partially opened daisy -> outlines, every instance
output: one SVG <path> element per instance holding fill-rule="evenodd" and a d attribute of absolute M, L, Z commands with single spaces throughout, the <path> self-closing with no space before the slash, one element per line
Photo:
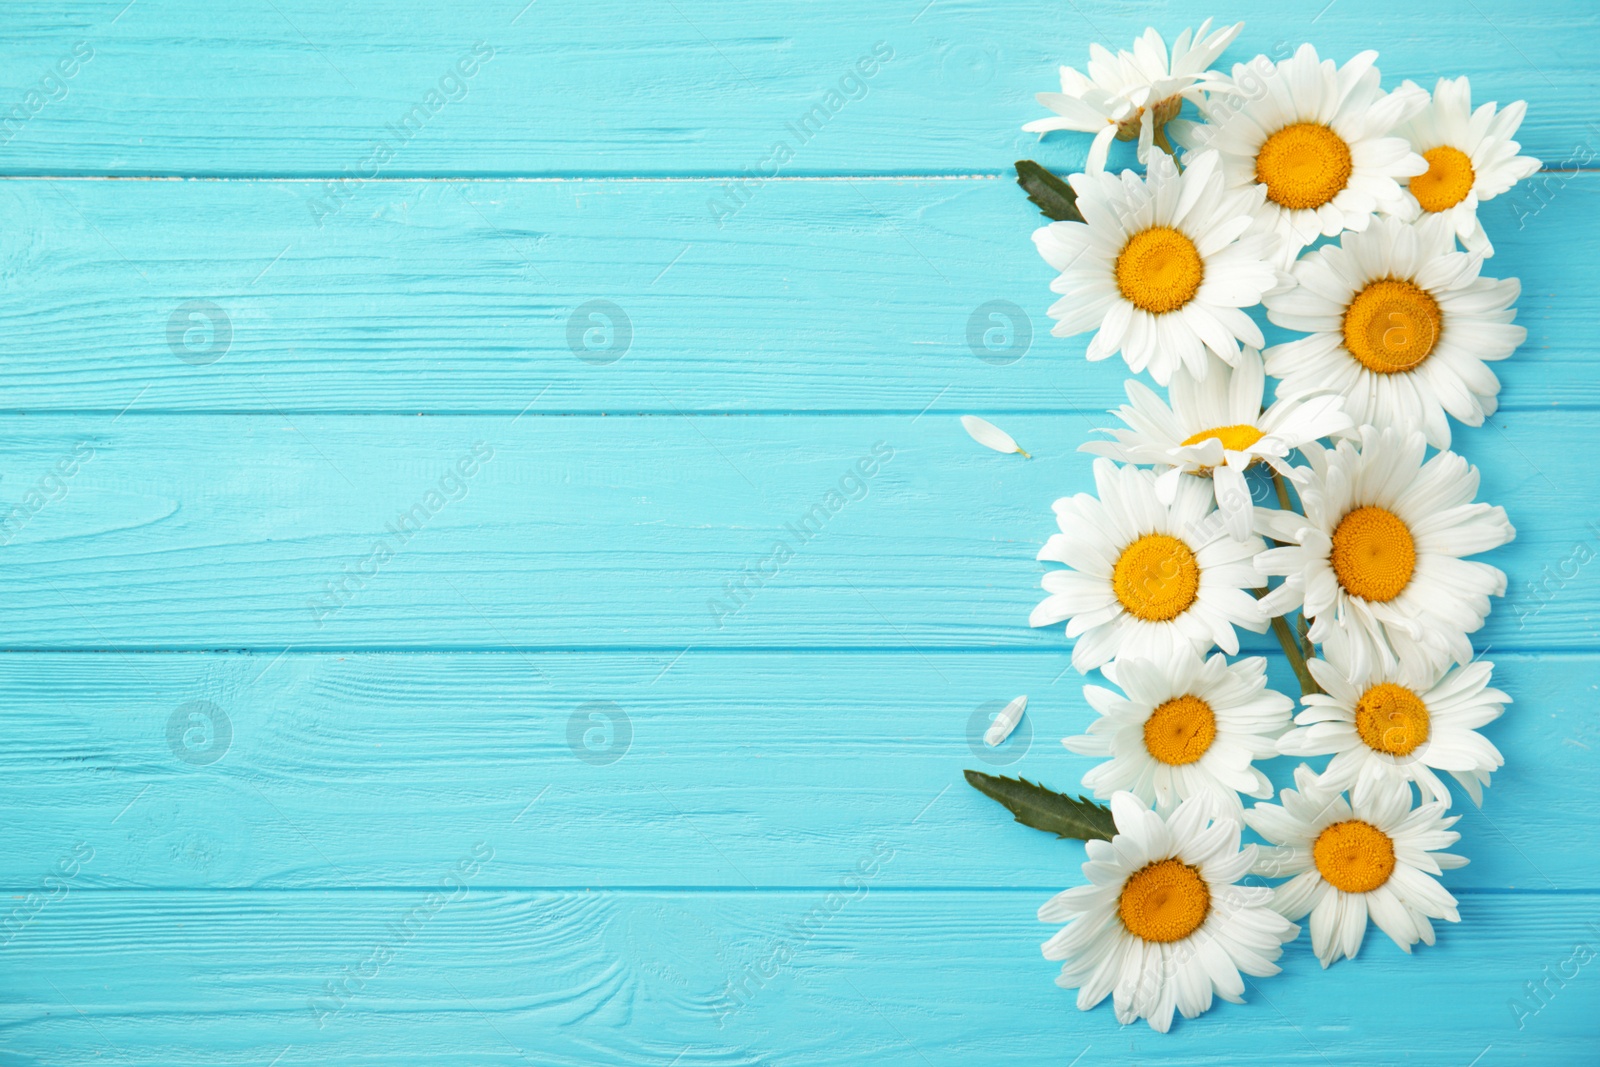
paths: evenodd
<path fill-rule="evenodd" d="M 1163 38 L 1151 27 L 1133 44 L 1133 52 L 1124 50 L 1115 55 L 1099 44 L 1091 44 L 1087 76 L 1070 67 L 1060 67 L 1061 93 L 1037 93 L 1037 100 L 1059 116 L 1028 122 L 1022 129 L 1031 132 L 1066 130 L 1096 134 L 1088 155 L 1087 168 L 1091 171 L 1102 171 L 1112 138 L 1128 141 L 1138 138 L 1138 160 L 1147 163 L 1155 132 L 1176 116 L 1185 99 L 1198 99 L 1200 89 L 1215 76 L 1208 68 L 1242 29 L 1242 23 L 1212 31 L 1209 18 L 1196 30 L 1184 29 L 1169 52 Z"/>
<path fill-rule="evenodd" d="M 1124 790 L 1165 812 L 1193 795 L 1209 795 L 1218 813 L 1240 818 L 1240 792 L 1260 799 L 1272 795 L 1271 783 L 1252 763 L 1278 754 L 1276 739 L 1289 727 L 1293 701 L 1267 687 L 1265 658 L 1252 657 L 1230 664 L 1220 652 L 1206 659 L 1186 652 L 1171 660 L 1158 662 L 1123 657 L 1103 668 L 1106 676 L 1125 691 L 1125 696 L 1098 686 L 1085 686 L 1084 697 L 1101 716 L 1089 725 L 1087 734 L 1063 739 L 1065 747 L 1078 754 L 1111 757 L 1084 775 L 1082 784 L 1102 800 Z"/>
<path fill-rule="evenodd" d="M 1483 788 L 1504 760 L 1497 748 L 1476 731 L 1501 716 L 1511 697 L 1488 686 L 1494 665 L 1478 659 L 1464 666 L 1419 672 L 1402 665 L 1378 666 L 1365 674 L 1351 670 L 1342 634 L 1335 634 L 1323 647 L 1324 659 L 1310 659 L 1308 666 L 1324 693 L 1302 697 L 1307 709 L 1296 716 L 1297 727 L 1278 739 L 1280 752 L 1293 756 L 1333 755 L 1319 781 L 1332 790 L 1349 790 L 1372 779 L 1415 781 L 1426 799 L 1450 805 L 1450 793 L 1436 771 L 1448 772 L 1480 806 Z"/>
<path fill-rule="evenodd" d="M 1433 446 L 1447 448 L 1452 437 L 1446 412 L 1468 426 L 1478 426 L 1496 410 L 1499 381 L 1486 363 L 1507 358 L 1526 338 L 1526 329 L 1513 324 L 1519 281 L 1480 278 L 1481 256 L 1455 251 L 1453 235 L 1441 225 L 1414 225 L 1389 217 L 1305 256 L 1293 268 L 1295 287 L 1266 296 L 1265 303 L 1270 321 L 1310 335 L 1267 350 L 1266 373 L 1282 379 L 1277 395 L 1292 398 L 1332 390 L 1344 395 L 1346 410 L 1358 424 L 1422 429 Z"/>
<path fill-rule="evenodd" d="M 1303 763 L 1295 772 L 1296 789 L 1281 791 L 1282 805 L 1259 803 L 1244 814 L 1249 826 L 1277 847 L 1263 848 L 1253 872 L 1271 877 L 1293 876 L 1275 890 L 1274 907 L 1290 920 L 1310 915 L 1313 949 L 1325 968 L 1342 956 L 1354 958 L 1359 951 L 1369 918 L 1406 953 L 1415 942 L 1435 943 L 1431 919 L 1459 922 L 1456 899 L 1435 880 L 1445 870 L 1466 865 L 1466 858 L 1436 851 L 1454 844 L 1461 835 L 1449 829 L 1459 817 L 1446 817 L 1444 804 L 1430 803 L 1412 809 L 1410 785 L 1398 779 L 1374 783 L 1349 799 L 1319 784 L 1314 773 Z"/>
<path fill-rule="evenodd" d="M 1182 653 L 1202 654 L 1216 644 L 1231 654 L 1238 651 L 1237 627 L 1263 633 L 1270 621 L 1249 591 L 1262 583 L 1251 561 L 1264 546 L 1258 536 L 1239 541 L 1220 534 L 1211 518 L 1211 489 L 1198 479 L 1185 479 L 1169 506 L 1157 498 L 1153 473 L 1098 458 L 1093 465 L 1098 498 L 1085 493 L 1056 501 L 1054 507 L 1061 532 L 1050 537 L 1037 559 L 1064 563 L 1071 569 L 1047 571 L 1041 582 L 1048 595 L 1030 614 L 1030 626 L 1044 626 L 1067 622 L 1066 635 L 1077 639 L 1072 656 L 1073 666 L 1085 673 L 1123 655 L 1168 663 Z"/>
<path fill-rule="evenodd" d="M 1216 501 L 1231 536 L 1242 539 L 1250 533 L 1253 500 L 1244 472 L 1258 460 L 1288 474 L 1284 457 L 1305 443 L 1349 430 L 1352 424 L 1337 396 L 1325 395 L 1296 400 L 1280 399 L 1263 411 L 1265 380 L 1261 356 L 1254 348 L 1244 348 L 1234 368 L 1214 358 L 1204 378 L 1198 380 L 1182 368 L 1174 374 L 1169 391 L 1170 406 L 1139 381 L 1130 378 L 1124 386 L 1130 403 L 1115 412 L 1129 428 L 1102 430 L 1115 440 L 1087 442 L 1079 450 L 1130 463 L 1153 465 L 1158 474 L 1158 497 L 1170 503 L 1182 475 L 1210 477 Z"/>
<path fill-rule="evenodd" d="M 1341 68 L 1331 60 L 1320 60 L 1311 44 L 1303 44 L 1293 57 L 1276 64 L 1236 65 L 1229 90 L 1209 95 L 1198 107 L 1207 124 L 1174 123 L 1173 132 L 1181 142 L 1196 149 L 1213 148 L 1221 152 L 1229 188 L 1264 193 L 1259 225 L 1283 238 L 1283 265 L 1320 236 L 1365 229 L 1375 210 L 1400 210 L 1405 202 L 1399 180 L 1425 171 L 1428 164 L 1393 131 L 1427 104 L 1427 95 L 1414 86 L 1388 94 L 1381 91 L 1375 51 L 1362 52 Z M 1242 85 L 1257 86 L 1258 92 L 1240 93 Z"/>
<path fill-rule="evenodd" d="M 1205 375 L 1207 349 L 1231 364 L 1239 358 L 1241 341 L 1259 347 L 1264 343 L 1260 329 L 1242 309 L 1260 303 L 1264 294 L 1287 281 L 1270 263 L 1277 242 L 1265 234 L 1244 236 L 1262 199 L 1259 191 L 1226 192 L 1216 153 L 1199 153 L 1181 175 L 1165 153 L 1152 158 L 1147 175 L 1073 174 L 1070 179 L 1084 222 L 1058 221 L 1035 231 L 1033 238 L 1042 257 L 1061 273 L 1050 286 L 1061 297 L 1049 310 L 1057 337 L 1097 330 L 1086 351 L 1090 360 L 1102 360 L 1120 352 L 1133 372 L 1147 370 L 1164 386 L 1180 364 L 1197 376 Z"/>
<path fill-rule="evenodd" d="M 1473 502 L 1479 479 L 1477 470 L 1456 453 L 1442 452 L 1423 463 L 1426 444 L 1421 434 L 1362 427 L 1359 450 L 1347 439 L 1332 450 L 1313 444 L 1301 448 L 1310 465 L 1296 470 L 1303 513 L 1257 510 L 1259 528 L 1286 546 L 1261 552 L 1255 562 L 1262 575 L 1283 575 L 1286 581 L 1260 600 L 1268 615 L 1281 615 L 1303 604 L 1313 641 L 1346 640 L 1349 677 L 1366 677 L 1399 664 L 1417 678 L 1473 657 L 1467 635 L 1479 629 L 1490 609 L 1489 595 L 1504 595 L 1505 573 L 1487 564 L 1462 559 L 1507 543 L 1516 535 L 1502 508 Z"/>
<path fill-rule="evenodd" d="M 1428 171 L 1410 178 L 1406 217 L 1429 216 L 1440 219 L 1468 250 L 1492 255 L 1493 248 L 1478 218 L 1478 205 L 1509 190 L 1513 184 L 1539 171 L 1540 160 L 1518 154 L 1521 145 L 1513 139 L 1525 115 L 1526 103 L 1519 100 L 1499 111 L 1493 102 L 1472 110 L 1469 79 L 1463 78 L 1438 80 L 1428 106 L 1397 130 L 1428 163 Z"/>
<path fill-rule="evenodd" d="M 1041 921 L 1068 923 L 1042 946 L 1045 958 L 1064 961 L 1057 985 L 1079 989 L 1076 1006 L 1087 1011 L 1111 994 L 1117 1019 L 1124 1025 L 1142 1017 L 1158 1032 L 1168 1031 L 1175 1011 L 1191 1019 L 1210 1008 L 1214 995 L 1235 1003 L 1242 1002 L 1243 974 L 1261 977 L 1276 974 L 1283 943 L 1296 937 L 1300 929 L 1271 908 L 1272 889 L 1236 885 L 1255 862 L 1257 845 L 1240 846 L 1240 824 L 1225 817 L 1208 822 L 1207 799 L 1198 796 L 1179 805 L 1166 820 L 1128 793 L 1116 793 L 1109 803 L 1118 833 L 1111 841 L 1087 840 L 1084 872 L 1091 884 L 1063 891 L 1038 910 Z"/>

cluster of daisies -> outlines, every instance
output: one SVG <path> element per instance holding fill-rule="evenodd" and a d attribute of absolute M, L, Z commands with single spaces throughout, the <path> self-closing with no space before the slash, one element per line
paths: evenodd
<path fill-rule="evenodd" d="M 1466 558 L 1508 543 L 1515 533 L 1502 508 L 1475 501 L 1478 471 L 1450 450 L 1451 421 L 1478 427 L 1495 409 L 1499 383 L 1489 364 L 1509 356 L 1526 335 L 1513 321 L 1519 282 L 1482 276 L 1492 251 L 1476 209 L 1539 168 L 1514 139 L 1525 105 L 1472 107 L 1466 78 L 1383 90 L 1373 51 L 1338 65 L 1304 44 L 1291 58 L 1209 69 L 1242 28 L 1206 24 L 1168 46 L 1153 29 L 1117 56 L 1094 45 L 1087 75 L 1063 67 L 1061 92 L 1038 96 L 1055 115 L 1024 128 L 1095 133 L 1085 173 L 1070 176 L 1076 212 L 1035 232 L 1037 249 L 1056 271 L 1055 335 L 1091 333 L 1088 359 L 1120 357 L 1166 390 L 1166 397 L 1133 378 L 1110 439 L 1089 444 L 1096 491 L 1056 501 L 1058 528 L 1038 557 L 1065 566 L 1046 572 L 1033 626 L 1064 624 L 1078 671 L 1099 670 L 1111 686 L 1083 690 L 1098 718 L 1066 748 L 1102 759 L 1083 785 L 1111 805 L 1115 838 L 1087 841 L 1086 884 L 1059 894 L 1038 915 L 1066 925 L 1043 946 L 1084 1010 L 1111 996 L 1120 1022 L 1143 1017 L 1158 1031 L 1244 993 L 1243 975 L 1266 976 L 1309 914 L 1313 949 L 1324 966 L 1357 953 L 1370 919 L 1402 949 L 1434 941 L 1433 920 L 1459 921 L 1455 900 L 1437 878 L 1466 860 L 1441 851 L 1457 841 L 1446 774 L 1477 804 L 1503 756 L 1480 732 L 1509 702 L 1469 643 L 1507 583 L 1501 570 Z M 1268 686 L 1265 658 L 1238 658 L 1238 631 L 1272 628 L 1302 683 L 1302 709 Z M 1271 786 L 1255 762 L 1276 756 L 1331 757 L 1319 773 L 1302 763 L 1274 805 Z M 1144 172 L 1104 170 L 1111 140 L 1135 141 Z M 1269 348 L 1247 309 L 1261 304 L 1269 321 L 1303 336 Z M 1246 874 L 1284 880 L 1272 887 L 1238 884 Z M 1241 846 L 1245 826 L 1270 844 Z M 1178 118 L 1187 102 L 1201 121 Z"/>

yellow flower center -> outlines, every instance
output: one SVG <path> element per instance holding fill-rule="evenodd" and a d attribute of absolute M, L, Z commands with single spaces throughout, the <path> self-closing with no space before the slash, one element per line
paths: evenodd
<path fill-rule="evenodd" d="M 1351 511 L 1342 519 L 1332 535 L 1331 565 L 1340 584 L 1347 593 L 1368 601 L 1385 602 L 1392 600 L 1404 590 L 1414 573 L 1416 561 L 1415 543 L 1405 523 L 1392 513 L 1380 507 L 1366 506 Z"/>
<path fill-rule="evenodd" d="M 1441 334 L 1442 318 L 1438 304 L 1430 293 L 1409 281 L 1382 278 L 1370 283 L 1353 297 L 1345 312 L 1342 325 L 1344 346 L 1363 366 L 1377 373 L 1390 374 L 1414 370 L 1431 354 Z"/>
<path fill-rule="evenodd" d="M 1200 927 L 1209 912 L 1210 892 L 1198 870 L 1176 859 L 1166 859 L 1149 864 L 1130 876 L 1125 883 L 1119 897 L 1118 910 L 1122 922 L 1131 933 L 1147 942 L 1167 943 L 1184 939 Z"/>
<path fill-rule="evenodd" d="M 1185 611 L 1197 600 L 1200 572 L 1195 556 L 1182 541 L 1168 535 L 1150 534 L 1137 539 L 1121 553 L 1113 569 L 1113 589 L 1119 601 L 1130 614 L 1144 621 L 1169 621 Z"/>
<path fill-rule="evenodd" d="M 1180 309 L 1196 295 L 1203 277 L 1203 264 L 1195 244 L 1183 233 L 1169 227 L 1157 226 L 1132 235 L 1115 262 L 1115 276 L 1121 294 L 1136 307 L 1154 314 L 1163 314 Z"/>
<path fill-rule="evenodd" d="M 1406 755 L 1425 742 L 1430 735 L 1430 717 L 1425 704 L 1412 690 L 1393 683 L 1381 683 L 1367 690 L 1357 703 L 1354 722 L 1361 740 L 1371 749 L 1394 755 Z"/>
<path fill-rule="evenodd" d="M 1410 178 L 1409 188 L 1423 209 L 1429 212 L 1443 211 L 1463 201 L 1472 190 L 1475 179 L 1475 173 L 1469 157 L 1459 149 L 1449 146 L 1439 146 L 1422 154 L 1429 165 L 1428 172 Z"/>
<path fill-rule="evenodd" d="M 1215 716 L 1207 701 L 1192 695 L 1182 695 L 1169 700 L 1156 707 L 1144 725 L 1144 740 L 1147 751 L 1154 759 L 1171 766 L 1190 764 L 1200 759 L 1210 747 L 1216 736 Z"/>
<path fill-rule="evenodd" d="M 1281 206 L 1292 209 L 1315 209 L 1329 202 L 1346 187 L 1352 173 L 1352 158 L 1349 145 L 1325 124 L 1304 122 L 1287 126 L 1268 137 L 1259 151 L 1256 160 L 1256 179 L 1267 187 L 1267 197 Z"/>
<path fill-rule="evenodd" d="M 1330 825 L 1320 833 L 1313 846 L 1314 863 L 1321 876 L 1337 889 L 1349 893 L 1367 893 L 1385 884 L 1392 874 L 1396 863 L 1393 843 L 1388 835 L 1364 821 L 1352 819 Z"/>
<path fill-rule="evenodd" d="M 1220 426 L 1198 432 L 1188 437 L 1180 443 L 1184 446 L 1195 445 L 1212 438 L 1219 440 L 1225 449 L 1231 451 L 1241 451 L 1257 443 L 1263 436 L 1263 432 L 1254 425 L 1246 424 L 1236 424 L 1227 426 Z"/>

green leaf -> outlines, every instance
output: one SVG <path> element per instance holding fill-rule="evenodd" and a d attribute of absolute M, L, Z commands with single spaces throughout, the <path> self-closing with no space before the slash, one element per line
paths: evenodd
<path fill-rule="evenodd" d="M 1094 839 L 1109 840 L 1115 835 L 1116 829 L 1109 809 L 1085 798 L 1075 798 L 1055 792 L 1025 779 L 996 776 L 967 769 L 964 773 L 969 784 L 1011 811 L 1019 823 L 1055 834 L 1061 838 L 1084 840 Z"/>
<path fill-rule="evenodd" d="M 1058 221 L 1084 221 L 1076 206 L 1076 194 L 1069 184 L 1042 166 L 1030 160 L 1020 160 L 1015 163 L 1018 184 L 1045 216 Z"/>

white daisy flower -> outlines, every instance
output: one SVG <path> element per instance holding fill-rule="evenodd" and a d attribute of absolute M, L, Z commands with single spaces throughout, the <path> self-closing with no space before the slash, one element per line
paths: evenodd
<path fill-rule="evenodd" d="M 1469 251 L 1492 255 L 1494 250 L 1477 216 L 1479 204 L 1509 190 L 1514 183 L 1537 173 L 1541 164 L 1537 158 L 1518 155 L 1520 145 L 1514 138 L 1526 112 L 1526 102 L 1518 101 L 1497 112 L 1495 103 L 1486 103 L 1473 112 L 1468 78 L 1439 79 L 1427 108 L 1397 130 L 1426 161 L 1430 169 L 1409 179 L 1406 218 L 1424 215 L 1440 219 Z M 1414 88 L 1409 81 L 1402 88 Z"/>
<path fill-rule="evenodd" d="M 1491 772 L 1503 766 L 1503 756 L 1477 729 L 1500 717 L 1511 698 L 1497 689 L 1488 688 L 1494 664 L 1480 660 L 1448 670 L 1435 669 L 1420 673 L 1399 665 L 1381 666 L 1365 674 L 1350 669 L 1346 642 L 1338 632 L 1323 647 L 1324 659 L 1310 659 L 1308 666 L 1324 693 L 1302 697 L 1307 709 L 1295 717 L 1297 727 L 1278 739 L 1279 751 L 1289 756 L 1333 756 L 1318 781 L 1334 791 L 1363 787 L 1370 778 L 1415 781 L 1425 798 L 1450 806 L 1450 793 L 1436 771 L 1449 772 L 1479 806 Z"/>
<path fill-rule="evenodd" d="M 1310 913 L 1313 949 L 1325 968 L 1341 957 L 1357 956 L 1369 917 L 1406 953 L 1419 940 L 1432 946 L 1435 940 L 1430 918 L 1459 922 L 1455 898 L 1435 880 L 1444 870 L 1466 865 L 1466 858 L 1436 851 L 1452 845 L 1461 835 L 1449 829 L 1460 816 L 1446 817 L 1444 805 L 1432 802 L 1412 809 L 1410 785 L 1398 780 L 1375 782 L 1348 801 L 1341 794 L 1321 786 L 1304 763 L 1295 772 L 1296 789 L 1281 791 L 1282 806 L 1262 803 L 1244 813 L 1248 826 L 1279 847 L 1264 847 L 1253 872 L 1270 877 L 1293 876 L 1275 889 L 1274 908 L 1295 921 Z"/>
<path fill-rule="evenodd" d="M 1219 511 L 1227 523 L 1230 536 L 1243 540 L 1250 532 L 1253 498 L 1244 476 L 1249 465 L 1261 460 L 1287 476 L 1289 469 L 1284 457 L 1303 444 L 1349 430 L 1353 426 L 1338 396 L 1325 395 L 1296 400 L 1280 399 L 1264 410 L 1265 377 L 1260 353 L 1247 346 L 1233 368 L 1212 357 L 1212 366 L 1199 381 L 1183 368 L 1174 373 L 1169 390 L 1170 406 L 1139 381 L 1130 378 L 1124 386 L 1130 403 L 1115 412 L 1129 429 L 1099 430 L 1113 435 L 1114 441 L 1091 441 L 1079 449 L 1128 463 L 1153 465 L 1158 473 L 1157 489 L 1160 500 L 1170 504 L 1182 475 L 1210 476 Z"/>
<path fill-rule="evenodd" d="M 1147 164 L 1155 132 L 1178 114 L 1184 99 L 1198 99 L 1199 92 L 1216 74 L 1207 69 L 1242 29 L 1243 22 L 1211 32 L 1209 18 L 1196 30 L 1184 29 L 1169 52 L 1163 38 L 1151 27 L 1134 43 L 1132 52 L 1122 51 L 1114 56 L 1100 44 L 1091 44 L 1087 76 L 1070 67 L 1060 67 L 1061 93 L 1037 93 L 1037 101 L 1059 116 L 1029 122 L 1022 128 L 1030 133 L 1066 130 L 1096 134 L 1088 155 L 1087 169 L 1092 172 L 1103 170 L 1112 137 L 1126 141 L 1138 138 L 1138 161 Z"/>
<path fill-rule="evenodd" d="M 1064 747 L 1077 754 L 1111 757 L 1084 775 L 1082 784 L 1101 800 L 1125 790 L 1165 813 L 1190 796 L 1207 795 L 1213 800 L 1213 811 L 1240 819 L 1240 792 L 1260 799 L 1272 796 L 1272 785 L 1251 761 L 1277 756 L 1276 739 L 1289 728 L 1293 700 L 1267 687 L 1265 658 L 1253 657 L 1230 664 L 1220 652 L 1206 659 L 1185 651 L 1172 660 L 1157 662 L 1122 657 L 1103 669 L 1107 677 L 1126 692 L 1126 696 L 1098 686 L 1085 686 L 1084 698 L 1102 716 L 1089 725 L 1087 734 L 1063 739 Z"/>
<path fill-rule="evenodd" d="M 1074 667 L 1085 673 L 1123 655 L 1167 663 L 1182 653 L 1202 654 L 1215 645 L 1234 655 L 1239 647 L 1235 626 L 1263 633 L 1270 622 L 1249 590 L 1263 583 L 1251 562 L 1265 544 L 1255 535 L 1243 541 L 1200 531 L 1215 531 L 1210 488 L 1198 479 L 1185 479 L 1169 506 L 1158 501 L 1153 473 L 1098 458 L 1093 467 L 1098 497 L 1083 493 L 1054 502 L 1060 533 L 1052 535 L 1036 558 L 1065 564 L 1071 569 L 1047 571 L 1040 582 L 1049 595 L 1030 613 L 1030 625 L 1037 627 L 1067 622 L 1066 636 L 1077 639 L 1071 656 Z"/>
<path fill-rule="evenodd" d="M 1087 840 L 1084 873 L 1091 883 L 1061 892 L 1038 910 L 1040 921 L 1068 923 L 1042 946 L 1045 958 L 1064 961 L 1057 985 L 1078 989 L 1077 1006 L 1086 1011 L 1111 994 L 1118 1022 L 1126 1024 L 1142 1017 L 1158 1032 L 1168 1031 L 1175 1010 L 1190 1019 L 1209 1009 L 1215 996 L 1242 1003 L 1243 974 L 1261 977 L 1277 974 L 1283 943 L 1297 936 L 1300 929 L 1271 908 L 1273 889 L 1235 885 L 1256 861 L 1257 845 L 1240 846 L 1240 825 L 1230 818 L 1208 821 L 1205 797 L 1185 801 L 1165 820 L 1126 792 L 1113 795 L 1110 804 L 1118 833 L 1112 841 Z"/>
<path fill-rule="evenodd" d="M 1500 383 L 1486 362 L 1505 359 L 1526 339 L 1526 329 L 1512 324 L 1520 286 L 1517 280 L 1480 278 L 1481 256 L 1455 251 L 1454 236 L 1441 225 L 1410 225 L 1395 217 L 1378 220 L 1364 233 L 1347 233 L 1338 242 L 1306 255 L 1292 268 L 1296 286 L 1265 297 L 1267 316 L 1273 323 L 1311 335 L 1267 350 L 1266 373 L 1282 380 L 1277 395 L 1292 398 L 1333 390 L 1344 396 L 1347 413 L 1359 424 L 1422 429 L 1433 446 L 1447 448 L 1452 437 L 1446 413 L 1468 426 L 1478 426 L 1496 410 Z"/>
<path fill-rule="evenodd" d="M 1414 86 L 1388 94 L 1381 91 L 1375 51 L 1364 51 L 1340 68 L 1331 60 L 1320 60 L 1312 45 L 1306 43 L 1290 58 L 1279 63 L 1236 64 L 1229 86 L 1197 104 L 1207 124 L 1174 123 L 1172 133 L 1189 148 L 1220 150 L 1229 189 L 1257 191 L 1265 196 L 1258 224 L 1282 238 L 1283 266 L 1319 236 L 1366 228 L 1375 210 L 1401 211 L 1405 199 L 1398 180 L 1428 170 L 1428 163 L 1392 131 L 1427 105 L 1427 95 Z M 1255 92 L 1241 93 L 1243 85 L 1255 85 Z"/>
<path fill-rule="evenodd" d="M 1207 348 L 1231 364 L 1240 357 L 1240 341 L 1259 347 L 1264 343 L 1260 329 L 1242 309 L 1260 303 L 1264 294 L 1288 281 L 1271 263 L 1276 242 L 1266 234 L 1244 236 L 1262 199 L 1259 191 L 1226 192 L 1216 153 L 1199 153 L 1182 174 L 1164 154 L 1150 160 L 1148 175 L 1074 174 L 1070 178 L 1084 222 L 1058 221 L 1037 229 L 1032 237 L 1042 257 L 1061 273 L 1050 286 L 1061 298 L 1048 311 L 1057 321 L 1052 332 L 1063 337 L 1097 329 L 1086 351 L 1091 362 L 1122 353 L 1132 371 L 1148 370 L 1158 383 L 1166 385 L 1178 365 L 1186 365 L 1197 378 L 1205 374 Z"/>
<path fill-rule="evenodd" d="M 1479 629 L 1490 609 L 1488 596 L 1505 594 L 1506 577 L 1498 568 L 1462 558 L 1506 544 L 1516 535 L 1502 508 L 1474 502 L 1479 472 L 1456 453 L 1440 452 L 1424 463 L 1426 444 L 1421 434 L 1362 427 L 1359 452 L 1348 439 L 1329 450 L 1313 443 L 1302 448 L 1310 467 L 1296 469 L 1303 514 L 1257 509 L 1260 530 L 1286 546 L 1261 552 L 1255 562 L 1262 575 L 1283 575 L 1286 580 L 1259 602 L 1269 616 L 1279 616 L 1303 604 L 1313 642 L 1347 639 L 1349 676 L 1364 677 L 1399 664 L 1415 678 L 1473 658 L 1467 635 Z"/>

